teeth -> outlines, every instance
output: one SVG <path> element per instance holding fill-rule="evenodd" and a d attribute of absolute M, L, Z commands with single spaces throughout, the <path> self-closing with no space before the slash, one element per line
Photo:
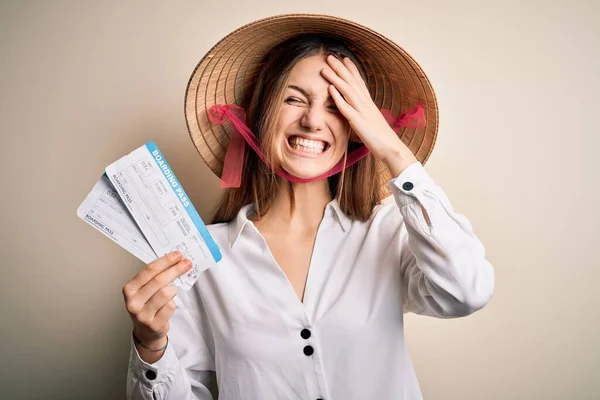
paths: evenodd
<path fill-rule="evenodd" d="M 296 137 L 292 137 L 290 140 L 290 144 L 293 148 L 312 153 L 318 154 L 323 152 L 326 145 L 325 142 L 312 140 Z"/>
<path fill-rule="evenodd" d="M 292 144 L 291 147 L 295 149 L 300 150 L 304 152 L 310 153 L 319 154 L 323 152 L 323 149 L 307 147 L 300 145 L 296 144 Z"/>

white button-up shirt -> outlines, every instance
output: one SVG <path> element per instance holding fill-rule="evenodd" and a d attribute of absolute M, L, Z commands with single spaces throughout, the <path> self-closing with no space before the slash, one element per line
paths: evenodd
<path fill-rule="evenodd" d="M 290 282 L 273 257 L 263 237 L 248 217 L 253 211 L 251 204 L 243 207 L 232 222 L 207 226 L 224 255 L 221 262 L 203 273 L 192 289 L 175 296 L 177 308 L 171 320 L 168 347 L 160 360 L 152 364 L 142 362 L 132 340 L 127 385 L 128 399 L 214 399 L 208 387 L 218 383 L 219 400 L 281 400 L 418 399 L 422 397 L 404 339 L 402 313 L 411 312 L 443 318 L 465 316 L 483 307 L 494 292 L 494 274 L 482 244 L 474 234 L 468 219 L 454 211 L 447 197 L 426 172 L 420 162 L 415 162 L 389 183 L 396 202 L 377 206 L 367 222 L 353 221 L 342 212 L 336 199 L 330 202 L 318 229 L 305 289 L 304 302 L 299 300 Z M 420 206 L 424 208 L 429 218 L 427 223 Z"/>

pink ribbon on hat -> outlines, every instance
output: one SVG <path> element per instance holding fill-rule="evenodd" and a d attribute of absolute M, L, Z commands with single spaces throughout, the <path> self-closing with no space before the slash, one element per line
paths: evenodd
<path fill-rule="evenodd" d="M 396 118 L 389 109 L 384 109 L 380 110 L 386 120 L 391 127 L 395 131 L 401 127 L 421 129 L 424 129 L 426 125 L 426 120 L 425 116 L 424 107 L 422 104 L 417 104 L 414 108 L 401 114 Z"/>
<path fill-rule="evenodd" d="M 220 188 L 240 187 L 245 151 L 244 140 L 253 149 L 260 158 L 264 162 L 279 176 L 296 183 L 303 183 L 321 180 L 336 174 L 357 162 L 369 153 L 369 149 L 364 145 L 350 152 L 345 161 L 341 160 L 329 171 L 319 176 L 311 178 L 301 178 L 294 176 L 283 170 L 277 170 L 267 161 L 257 138 L 246 125 L 246 114 L 244 109 L 234 104 L 227 104 L 223 105 L 214 105 L 208 109 L 208 118 L 214 124 L 222 125 L 227 117 L 235 128 L 232 132 L 232 136 L 226 152 L 220 184 Z M 403 127 L 412 128 L 424 128 L 426 124 L 423 105 L 419 104 L 411 110 L 394 117 L 390 110 L 382 109 L 382 114 L 393 130 Z"/>

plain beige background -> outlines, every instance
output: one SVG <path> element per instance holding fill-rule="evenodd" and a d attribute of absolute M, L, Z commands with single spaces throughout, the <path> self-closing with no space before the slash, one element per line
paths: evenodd
<path fill-rule="evenodd" d="M 425 169 L 447 193 L 456 210 L 469 217 L 496 271 L 496 293 L 487 308 L 467 318 L 446 321 L 408 315 L 405 331 L 425 399 L 600 399 L 600 271 L 600 212 L 600 170 L 596 159 L 600 142 L 596 120 L 600 103 L 600 7 L 597 1 L 348 1 L 258 2 L 226 1 L 16 1 L 2 1 L 0 8 L 1 237 L 0 242 L 1 283 L 0 398 L 9 399 L 123 399 L 129 347 L 130 322 L 123 305 L 121 286 L 144 265 L 75 216 L 76 209 L 108 164 L 149 140 L 157 141 L 203 218 L 207 220 L 219 194 L 217 179 L 207 170 L 188 137 L 183 112 L 183 97 L 188 78 L 199 60 L 221 37 L 245 23 L 278 13 L 309 12 L 333 14 L 360 22 L 393 39 L 414 56 L 428 74 L 439 100 L 441 123 L 436 147 Z"/>

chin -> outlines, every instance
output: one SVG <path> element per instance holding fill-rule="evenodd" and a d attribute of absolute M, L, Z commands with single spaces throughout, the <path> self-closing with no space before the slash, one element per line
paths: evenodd
<path fill-rule="evenodd" d="M 287 163 L 281 166 L 285 171 L 294 176 L 303 179 L 311 179 L 321 175 L 325 173 L 332 168 L 326 168 L 312 167 L 299 165 Z"/>
<path fill-rule="evenodd" d="M 286 157 L 281 164 L 281 168 L 293 176 L 304 179 L 311 179 L 324 174 L 331 170 L 339 161 L 343 157 L 343 153 L 337 160 L 331 158 L 320 160 L 316 159 L 307 159 L 292 157 L 294 158 Z"/>

